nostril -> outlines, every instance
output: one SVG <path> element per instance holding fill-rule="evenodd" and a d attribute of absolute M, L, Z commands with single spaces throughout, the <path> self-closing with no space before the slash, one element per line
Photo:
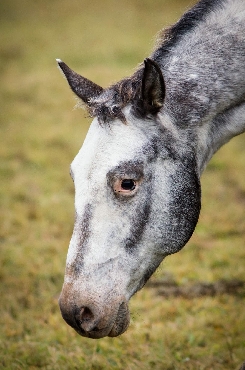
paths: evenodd
<path fill-rule="evenodd" d="M 75 320 L 79 328 L 86 332 L 88 332 L 95 329 L 96 323 L 95 316 L 93 312 L 89 307 L 83 306 L 80 310 L 76 312 L 75 316 Z"/>
<path fill-rule="evenodd" d="M 80 313 L 80 320 L 79 318 L 80 323 L 91 321 L 94 319 L 94 316 L 91 310 L 87 307 L 82 307 Z"/>

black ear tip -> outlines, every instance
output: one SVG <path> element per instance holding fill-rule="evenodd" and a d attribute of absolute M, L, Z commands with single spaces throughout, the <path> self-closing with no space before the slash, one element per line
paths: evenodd
<path fill-rule="evenodd" d="M 60 59 L 56 59 L 56 61 L 58 65 L 58 66 L 63 73 L 64 73 L 64 70 L 67 70 L 69 67 Z"/>
<path fill-rule="evenodd" d="M 58 65 L 58 67 L 62 68 L 61 67 L 63 66 L 61 65 L 65 63 L 60 59 L 57 58 L 56 61 Z"/>
<path fill-rule="evenodd" d="M 71 76 L 75 73 L 66 65 L 68 64 L 64 63 L 61 59 L 56 59 L 58 66 L 58 68 L 68 81 L 69 82 L 71 78 Z"/>
<path fill-rule="evenodd" d="M 145 58 L 144 61 L 145 66 L 149 65 L 150 63 L 150 65 L 154 64 L 152 60 L 148 58 Z"/>
<path fill-rule="evenodd" d="M 60 71 L 64 73 L 64 65 L 65 63 L 60 59 L 56 59 L 57 65 L 58 63 L 58 69 L 59 67 Z"/>
<path fill-rule="evenodd" d="M 158 73 L 159 72 L 161 71 L 159 65 L 153 60 L 149 58 L 145 58 L 144 60 L 145 68 L 148 68 L 146 67 L 150 68 L 152 67 L 153 69 L 157 69 Z"/>

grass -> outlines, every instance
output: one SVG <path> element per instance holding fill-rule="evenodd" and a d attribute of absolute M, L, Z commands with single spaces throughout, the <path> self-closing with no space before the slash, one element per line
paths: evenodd
<path fill-rule="evenodd" d="M 89 125 L 81 110 L 72 110 L 75 100 L 55 66 L 55 58 L 61 58 L 77 71 L 104 86 L 132 72 L 133 68 L 149 54 L 153 44 L 153 37 L 161 28 L 175 21 L 192 1 L 148 0 L 100 1 L 76 0 L 36 0 L 7 0 L 0 3 L 0 27 L 1 31 L 0 54 L 1 88 L 0 133 L 0 283 L 0 369 L 74 369 L 97 370 L 107 369 L 206 370 L 237 369 L 245 359 L 245 322 L 244 297 L 227 295 L 186 299 L 178 297 L 165 299 L 156 294 L 155 289 L 145 288 L 131 300 L 132 322 L 127 332 L 118 338 L 106 338 L 96 341 L 80 337 L 61 320 L 57 300 L 62 284 L 67 249 L 73 226 L 73 184 L 69 177 L 69 165 L 82 143 Z M 212 282 L 222 278 L 245 280 L 244 266 L 245 262 L 244 238 L 245 180 L 244 173 L 245 149 L 244 135 L 232 140 L 214 157 L 202 178 L 203 192 L 203 206 L 199 224 L 193 237 L 185 248 L 177 254 L 167 258 L 152 279 L 158 279 L 168 274 L 181 284 L 198 281 Z"/>

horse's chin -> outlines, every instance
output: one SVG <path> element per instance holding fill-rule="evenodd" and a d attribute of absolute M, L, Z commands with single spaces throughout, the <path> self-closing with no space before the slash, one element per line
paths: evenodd
<path fill-rule="evenodd" d="M 116 337 L 124 333 L 127 329 L 129 325 L 130 321 L 130 314 L 127 303 L 122 303 L 119 308 L 116 319 L 112 328 L 108 335 L 110 337 Z"/>
<path fill-rule="evenodd" d="M 110 337 L 116 337 L 124 333 L 127 329 L 129 325 L 130 321 L 130 314 L 127 303 L 123 302 L 120 306 L 117 313 L 116 318 L 112 323 L 105 328 L 95 330 L 87 332 L 81 329 L 76 327 L 75 329 L 79 335 L 83 336 L 84 337 L 95 339 L 99 339 L 107 336 Z"/>

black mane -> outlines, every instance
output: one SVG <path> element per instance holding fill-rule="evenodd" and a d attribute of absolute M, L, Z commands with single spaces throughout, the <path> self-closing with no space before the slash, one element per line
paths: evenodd
<path fill-rule="evenodd" d="M 156 50 L 152 53 L 152 59 L 156 62 L 160 64 L 163 59 L 168 55 L 171 50 L 180 40 L 185 34 L 193 30 L 200 22 L 204 20 L 206 16 L 220 4 L 223 0 L 201 0 L 184 14 L 177 23 L 171 26 L 170 28 L 164 29 L 160 33 L 159 40 L 157 44 L 158 46 Z"/>

